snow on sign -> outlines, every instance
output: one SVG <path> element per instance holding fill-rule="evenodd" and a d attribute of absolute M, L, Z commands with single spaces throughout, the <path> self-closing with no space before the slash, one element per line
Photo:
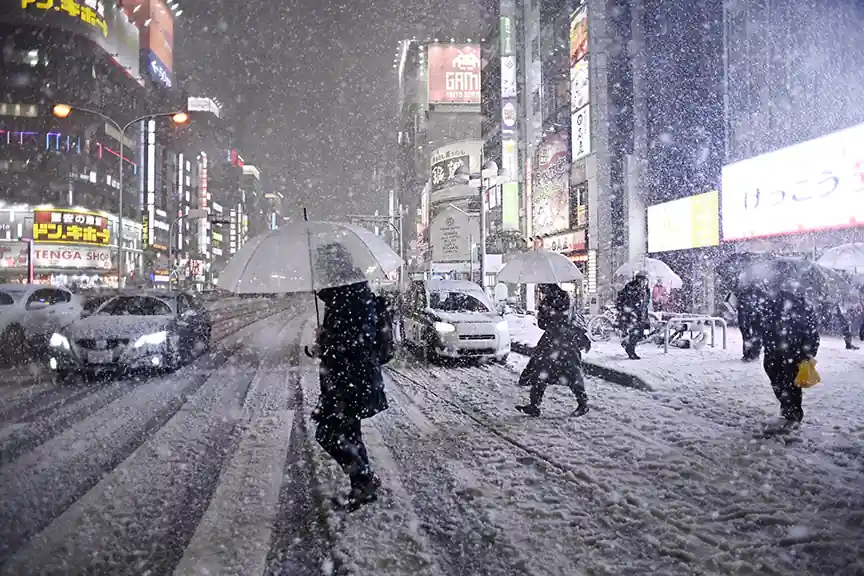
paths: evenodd
<path fill-rule="evenodd" d="M 430 104 L 479 104 L 481 87 L 481 56 L 479 44 L 433 44 L 428 47 L 428 100 Z"/>

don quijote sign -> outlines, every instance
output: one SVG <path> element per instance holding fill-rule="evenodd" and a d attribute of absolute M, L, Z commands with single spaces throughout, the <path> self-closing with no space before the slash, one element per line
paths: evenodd
<path fill-rule="evenodd" d="M 34 263 L 37 268 L 99 269 L 107 270 L 112 268 L 111 253 L 110 248 L 103 248 L 76 246 L 65 246 L 61 245 L 55 246 L 36 245 L 33 251 Z"/>
<path fill-rule="evenodd" d="M 479 104 L 481 92 L 481 71 L 482 65 L 481 54 L 479 45 L 469 44 L 434 44 L 429 46 L 428 53 L 429 68 L 428 73 L 428 99 L 430 104 Z"/>

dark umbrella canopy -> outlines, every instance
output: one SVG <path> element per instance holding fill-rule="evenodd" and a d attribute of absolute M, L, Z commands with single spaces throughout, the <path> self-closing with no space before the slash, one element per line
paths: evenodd
<path fill-rule="evenodd" d="M 756 260 L 742 270 L 737 277 L 739 288 L 757 288 L 769 293 L 784 291 L 802 296 L 813 304 L 827 301 L 841 304 L 854 294 L 854 286 L 839 273 L 822 267 L 807 259 L 787 257 L 775 257 L 770 259 Z"/>

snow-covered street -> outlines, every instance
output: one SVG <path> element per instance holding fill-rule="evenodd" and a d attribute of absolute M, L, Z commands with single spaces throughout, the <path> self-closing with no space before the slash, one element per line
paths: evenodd
<path fill-rule="evenodd" d="M 531 419 L 513 409 L 528 393 L 515 384 L 526 357 L 513 354 L 507 365 L 431 366 L 406 356 L 393 362 L 385 374 L 390 410 L 364 422 L 364 438 L 383 485 L 379 501 L 351 514 L 333 509 L 329 498 L 348 487 L 344 476 L 314 441 L 309 415 L 319 394 L 317 366 L 299 350 L 311 341 L 315 323 L 307 308 L 228 325 L 217 320 L 214 351 L 174 374 L 146 379 L 56 387 L 47 383 L 11 384 L 0 390 L 0 574 L 261 574 L 430 575 L 864 574 L 864 496 L 860 397 L 833 379 L 860 367 L 861 358 L 837 349 L 829 338 L 819 361 L 825 380 L 806 397 L 807 420 L 797 443 L 753 438 L 753 432 L 776 407 L 756 364 L 741 365 L 732 331 L 728 350 L 675 351 L 667 356 L 640 348 L 645 360 L 626 364 L 612 344 L 596 346 L 587 359 L 638 372 L 655 391 L 646 393 L 593 378 L 587 382 L 593 410 L 580 419 L 569 416 L 576 404 L 566 388 L 550 387 L 541 418 Z"/>

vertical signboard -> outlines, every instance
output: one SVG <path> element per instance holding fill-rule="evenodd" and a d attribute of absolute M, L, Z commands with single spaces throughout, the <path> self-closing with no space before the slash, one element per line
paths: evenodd
<path fill-rule="evenodd" d="M 431 44 L 428 49 L 428 104 L 479 104 L 481 95 L 481 71 L 482 65 L 480 47 L 475 44 Z"/>
<path fill-rule="evenodd" d="M 569 228 L 569 178 L 568 143 L 565 134 L 553 133 L 543 140 L 538 148 L 536 172 L 536 181 L 534 181 L 532 210 L 533 230 L 536 235 L 549 235 Z"/>
<path fill-rule="evenodd" d="M 573 162 L 590 154 L 591 150 L 590 129 L 590 79 L 589 70 L 587 5 L 583 4 L 576 10 L 571 18 L 570 29 L 570 82 L 571 114 L 571 156 Z"/>

